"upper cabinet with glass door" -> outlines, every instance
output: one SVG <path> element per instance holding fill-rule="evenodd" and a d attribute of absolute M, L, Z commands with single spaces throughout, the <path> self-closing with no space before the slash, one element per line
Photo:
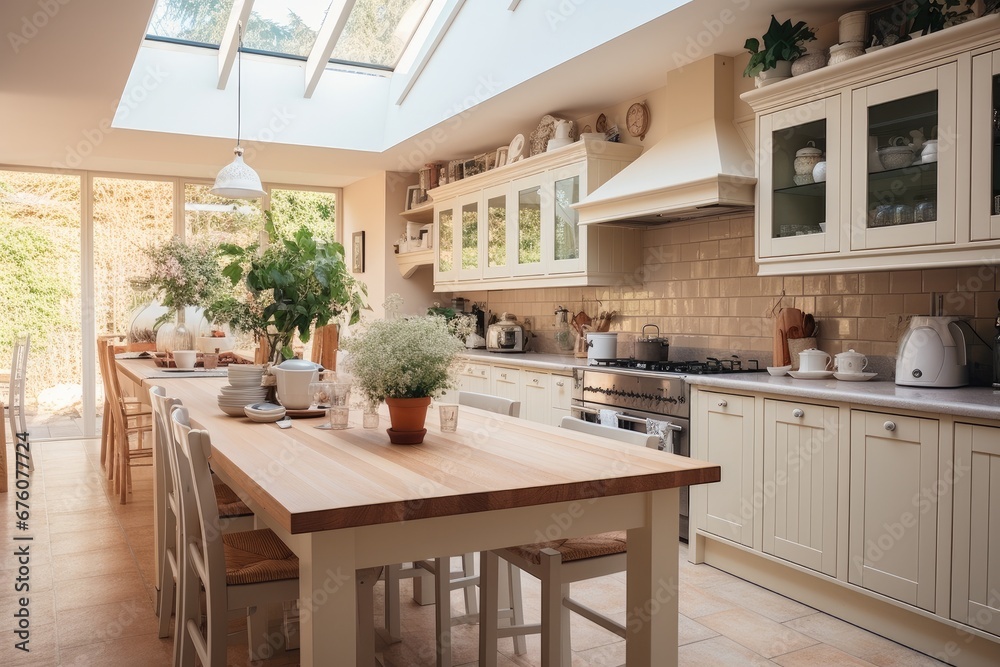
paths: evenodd
<path fill-rule="evenodd" d="M 757 212 L 757 259 L 760 275 L 800 274 L 982 264 L 984 256 L 1000 264 L 1000 181 L 995 122 L 1000 74 L 1000 16 L 991 15 L 854 58 L 848 61 L 742 94 L 756 114 L 760 174 Z M 803 170 L 796 170 L 795 152 L 811 142 L 826 153 L 826 183 L 808 183 Z"/>
<path fill-rule="evenodd" d="M 431 190 L 438 230 L 435 288 L 438 292 L 456 289 L 509 289 L 550 286 L 614 285 L 628 279 L 641 262 L 640 230 L 622 227 L 580 228 L 574 205 L 633 161 L 643 150 L 638 146 L 586 140 Z M 451 242 L 452 236 L 442 227 L 449 224 L 457 244 Z M 455 261 L 462 262 L 456 271 L 451 268 Z"/>

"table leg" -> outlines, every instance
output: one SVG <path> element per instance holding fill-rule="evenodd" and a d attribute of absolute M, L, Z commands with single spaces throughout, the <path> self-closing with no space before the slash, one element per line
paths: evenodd
<path fill-rule="evenodd" d="M 353 530 L 313 533 L 296 536 L 302 540 L 297 551 L 300 563 L 300 631 L 301 667 L 317 667 L 330 664 L 347 665 L 357 664 L 355 547 Z"/>
<path fill-rule="evenodd" d="M 678 664 L 678 587 L 679 583 L 677 534 L 679 529 L 679 490 L 675 488 L 648 493 L 645 526 L 628 530 L 627 577 L 626 664 L 630 667 L 674 667 Z"/>

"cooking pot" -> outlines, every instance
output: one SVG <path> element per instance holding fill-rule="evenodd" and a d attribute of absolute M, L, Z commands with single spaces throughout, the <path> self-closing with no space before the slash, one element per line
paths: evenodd
<path fill-rule="evenodd" d="M 309 384 L 318 380 L 318 372 L 323 366 L 310 361 L 301 359 L 288 359 L 279 365 L 271 367 L 271 373 L 276 377 L 277 385 L 277 397 L 279 401 L 285 408 L 294 410 L 307 409 L 312 405 L 312 397 L 309 391 Z"/>
<path fill-rule="evenodd" d="M 658 362 L 664 362 L 668 360 L 669 340 L 659 336 L 659 330 L 656 325 L 648 324 L 642 327 L 642 333 L 640 338 L 637 338 L 634 344 L 634 357 L 637 361 Z M 652 327 L 657 333 L 653 336 L 646 336 L 646 329 Z"/>
<path fill-rule="evenodd" d="M 597 360 L 617 359 L 617 333 L 599 332 L 587 332 L 586 338 L 588 365 L 596 365 Z"/>

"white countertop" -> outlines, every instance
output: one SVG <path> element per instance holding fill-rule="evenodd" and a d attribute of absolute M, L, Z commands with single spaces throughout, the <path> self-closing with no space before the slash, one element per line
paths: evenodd
<path fill-rule="evenodd" d="M 517 366 L 533 367 L 541 370 L 571 372 L 574 367 L 586 368 L 587 358 L 577 358 L 571 355 L 564 355 L 532 352 L 518 353 L 501 353 L 489 352 L 484 349 L 469 349 L 459 355 L 471 361 L 487 362 L 491 364 L 507 364 Z"/>
<path fill-rule="evenodd" d="M 939 413 L 983 419 L 1000 420 L 1000 390 L 984 387 L 938 388 L 923 388 L 899 386 L 892 382 L 875 379 L 865 382 L 851 382 L 834 380 L 797 380 L 787 376 L 773 377 L 766 373 L 728 375 L 690 375 L 685 378 L 689 385 L 704 387 L 748 391 L 794 397 L 825 400 L 934 413 Z"/>

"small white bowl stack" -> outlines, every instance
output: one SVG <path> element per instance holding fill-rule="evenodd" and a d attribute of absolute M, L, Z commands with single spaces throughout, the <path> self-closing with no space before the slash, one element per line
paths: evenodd
<path fill-rule="evenodd" d="M 260 385 L 264 370 L 262 366 L 232 364 L 228 368 L 229 385 L 221 388 L 221 392 L 218 398 L 218 406 L 226 414 L 230 416 L 245 416 L 244 407 L 253 404 L 263 402 L 268 390 Z"/>

